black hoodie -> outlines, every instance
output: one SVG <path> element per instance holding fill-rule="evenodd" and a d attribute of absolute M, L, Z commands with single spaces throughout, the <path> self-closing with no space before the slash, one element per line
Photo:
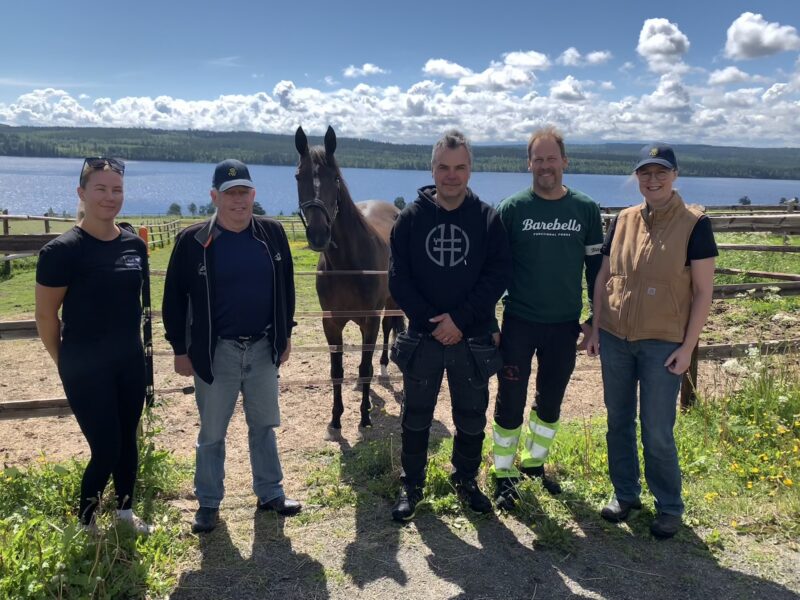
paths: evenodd
<path fill-rule="evenodd" d="M 465 337 L 484 335 L 495 329 L 495 305 L 511 282 L 512 261 L 509 243 L 503 224 L 494 209 L 482 201 L 468 189 L 464 201 L 457 209 L 449 211 L 440 207 L 434 199 L 435 186 L 427 186 L 418 190 L 418 199 L 403 210 L 392 229 L 389 285 L 392 296 L 409 318 L 411 330 L 430 333 L 437 326 L 428 319 L 447 312 Z"/>

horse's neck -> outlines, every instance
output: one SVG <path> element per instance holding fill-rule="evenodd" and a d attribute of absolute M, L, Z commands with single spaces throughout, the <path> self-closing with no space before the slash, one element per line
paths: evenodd
<path fill-rule="evenodd" d="M 344 269 L 358 267 L 363 268 L 364 263 L 371 259 L 372 248 L 376 234 L 353 201 L 348 193 L 342 193 L 339 199 L 339 211 L 332 228 L 332 237 L 335 247 L 331 245 L 325 253 L 327 263 L 334 269 Z"/>

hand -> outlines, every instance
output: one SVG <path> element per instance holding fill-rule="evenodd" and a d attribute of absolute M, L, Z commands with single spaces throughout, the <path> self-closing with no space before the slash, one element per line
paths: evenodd
<path fill-rule="evenodd" d="M 448 312 L 431 318 L 429 321 L 438 324 L 432 333 L 432 335 L 437 341 L 446 346 L 450 345 L 454 345 L 460 342 L 463 336 L 462 333 L 452 320 Z"/>
<path fill-rule="evenodd" d="M 691 363 L 691 359 L 693 348 L 687 348 L 682 345 L 671 354 L 665 362 L 664 365 L 668 370 L 670 372 L 676 375 L 682 375 L 687 371 Z"/>
<path fill-rule="evenodd" d="M 291 338 L 287 338 L 287 344 L 286 348 L 279 358 L 279 364 L 282 365 L 286 363 L 289 359 L 291 352 Z"/>
<path fill-rule="evenodd" d="M 589 324 L 585 323 L 580 323 L 582 338 L 577 346 L 577 351 L 587 351 L 588 345 L 589 340 L 592 334 L 592 328 Z"/>
<path fill-rule="evenodd" d="M 592 357 L 597 357 L 600 353 L 599 330 L 593 330 L 587 338 L 584 333 L 584 339 L 587 356 Z"/>
<path fill-rule="evenodd" d="M 492 338 L 493 344 L 497 347 L 499 347 L 501 342 L 501 333 L 499 332 L 494 332 L 496 333 L 492 333 Z"/>
<path fill-rule="evenodd" d="M 177 374 L 184 376 L 190 376 L 194 375 L 194 372 L 190 358 L 186 354 L 182 355 L 175 355 L 174 360 L 174 369 Z"/>

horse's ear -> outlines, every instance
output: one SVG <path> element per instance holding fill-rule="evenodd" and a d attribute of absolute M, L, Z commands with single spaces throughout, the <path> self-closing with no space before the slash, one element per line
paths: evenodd
<path fill-rule="evenodd" d="M 335 132 L 330 125 L 327 130 L 325 135 L 324 142 L 326 152 L 326 156 L 330 157 L 334 154 L 336 147 L 336 136 Z"/>
<path fill-rule="evenodd" d="M 301 126 L 299 126 L 296 131 L 295 136 L 295 145 L 298 152 L 301 156 L 307 155 L 308 151 L 308 141 L 306 135 Z"/>

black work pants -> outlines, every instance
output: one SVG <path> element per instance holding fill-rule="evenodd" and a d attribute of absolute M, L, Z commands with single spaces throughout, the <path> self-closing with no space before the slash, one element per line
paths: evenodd
<path fill-rule="evenodd" d="M 495 407 L 495 422 L 505 429 L 512 430 L 523 424 L 532 361 L 535 354 L 538 360 L 534 408 L 539 419 L 552 424 L 559 420 L 562 401 L 576 361 L 576 344 L 581 328 L 577 321 L 548 324 L 530 322 L 504 313 L 500 348 L 503 359 L 503 367 L 498 375 L 498 394 Z"/>
<path fill-rule="evenodd" d="M 59 355 L 59 372 L 69 404 L 90 447 L 91 455 L 82 479 L 78 518 L 85 524 L 89 523 L 110 477 L 113 476 L 118 509 L 131 509 L 138 464 L 137 441 L 137 428 L 143 409 L 145 393 L 145 363 L 141 340 L 133 338 L 87 342 L 64 340 Z"/>
<path fill-rule="evenodd" d="M 444 373 L 446 372 L 449 383 L 453 421 L 456 429 L 453 447 L 452 460 L 456 478 L 465 479 L 475 477 L 480 466 L 488 400 L 488 381 L 482 381 L 478 374 L 466 340 L 451 346 L 442 345 L 428 334 L 417 334 L 409 331 L 409 335 L 417 335 L 420 339 L 412 360 L 404 375 L 404 396 L 401 421 L 402 427 L 402 448 L 401 459 L 404 485 L 422 488 L 424 484 L 430 428 Z"/>

